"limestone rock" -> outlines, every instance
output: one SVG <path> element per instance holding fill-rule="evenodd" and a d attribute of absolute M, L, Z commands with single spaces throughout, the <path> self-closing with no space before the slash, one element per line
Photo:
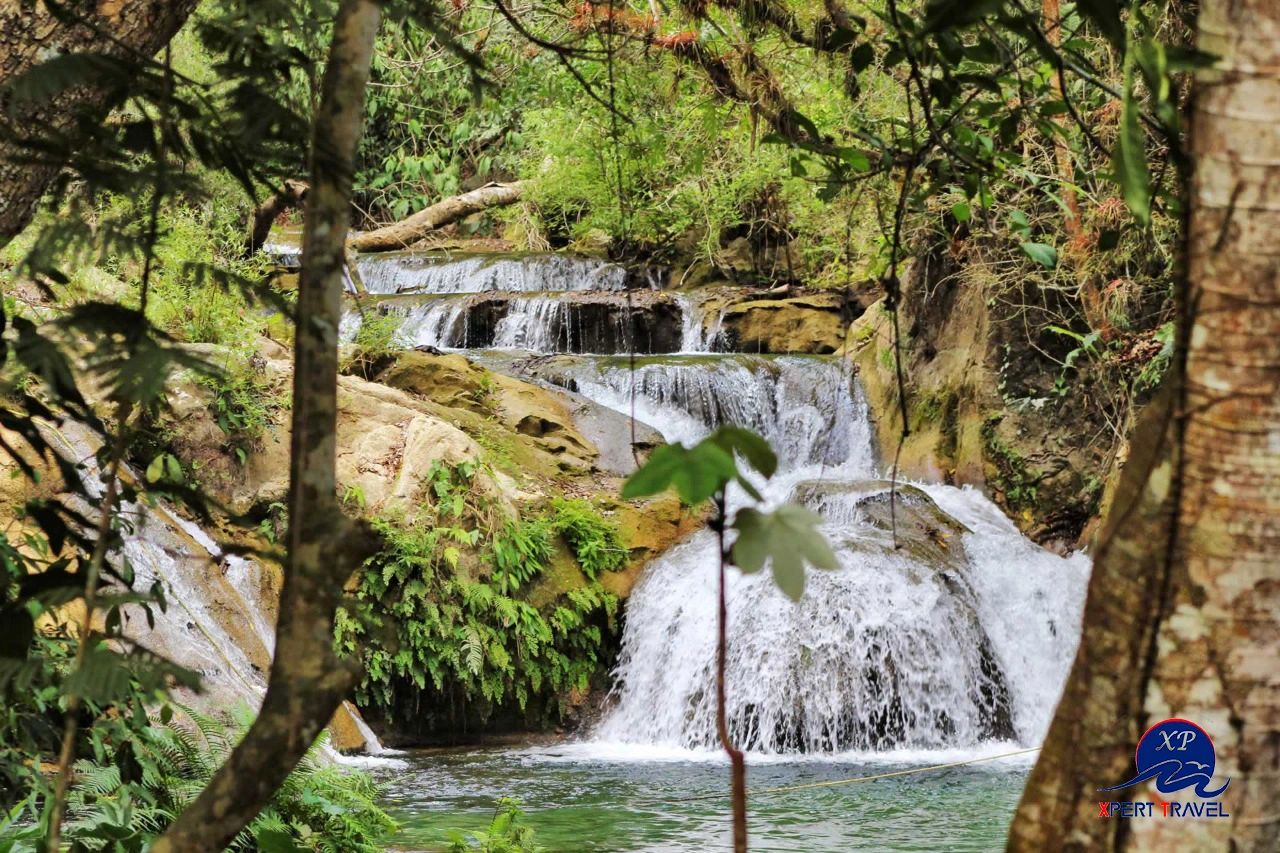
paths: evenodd
<path fill-rule="evenodd" d="M 782 353 L 827 354 L 836 352 L 843 344 L 845 294 L 840 291 L 825 291 L 793 295 L 794 288 L 784 287 L 773 291 L 747 290 L 740 288 L 719 288 L 700 302 L 705 324 L 718 324 L 724 350 L 755 353 L 778 354 Z"/>
<path fill-rule="evenodd" d="M 417 499 L 421 480 L 437 460 L 452 464 L 479 457 L 481 450 L 474 440 L 434 409 L 407 392 L 351 376 L 339 377 L 337 470 L 340 487 L 369 513 L 390 509 L 394 504 L 411 508 Z M 238 514 L 285 500 L 289 478 L 289 433 L 287 413 L 282 413 L 240 463 L 225 450 L 226 438 L 208 411 L 208 392 L 199 386 L 185 384 L 173 393 L 175 423 L 171 425 L 175 449 L 188 465 L 198 471 L 204 486 Z M 264 369 L 275 384 L 287 387 L 292 366 L 287 362 L 270 360 Z M 482 483 L 500 496 L 502 491 L 494 482 Z"/>

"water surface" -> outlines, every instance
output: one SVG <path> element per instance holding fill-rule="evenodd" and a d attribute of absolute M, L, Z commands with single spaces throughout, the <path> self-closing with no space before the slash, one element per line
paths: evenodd
<path fill-rule="evenodd" d="M 403 826 L 396 845 L 408 850 L 439 850 L 447 843 L 449 829 L 469 831 L 487 827 L 498 796 L 511 796 L 521 801 L 538 842 L 549 851 L 673 851 L 730 850 L 727 764 L 715 753 L 592 743 L 533 749 L 503 749 L 408 753 L 401 762 L 375 767 L 373 772 L 384 786 L 383 803 Z M 826 757 L 819 759 L 763 757 L 749 764 L 751 850 L 756 851 L 805 851 L 809 853 L 860 851 L 1000 851 L 1032 760 L 1028 756 L 832 787 L 772 793 L 764 789 L 873 775 L 974 757 L 975 752 L 924 751 Z M 986 754 L 1011 751 L 1016 745 L 991 745 Z"/>

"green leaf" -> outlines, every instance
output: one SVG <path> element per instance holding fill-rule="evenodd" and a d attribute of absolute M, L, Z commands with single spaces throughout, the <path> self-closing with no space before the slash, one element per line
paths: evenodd
<path fill-rule="evenodd" d="M 256 831 L 254 839 L 258 849 L 263 853 L 294 853 L 306 849 L 298 846 L 291 835 L 287 830 L 272 828 L 267 828 Z"/>
<path fill-rule="evenodd" d="M 145 475 L 148 482 L 155 483 L 161 480 L 164 475 L 164 453 L 153 459 L 146 469 Z"/>
<path fill-rule="evenodd" d="M 1118 135 L 1112 157 L 1114 178 L 1119 185 L 1124 199 L 1132 214 L 1141 224 L 1146 225 L 1150 220 L 1151 182 L 1146 160 L 1145 141 L 1138 119 L 1138 105 L 1134 94 L 1132 60 L 1126 70 L 1125 98 L 1123 102 Z"/>
<path fill-rule="evenodd" d="M 1031 242 L 1023 242 L 1021 246 L 1022 251 L 1033 260 L 1047 268 L 1052 268 L 1056 267 L 1058 259 L 1056 248 L 1047 244 Z"/>
<path fill-rule="evenodd" d="M 771 477 L 776 471 L 778 462 L 775 454 L 766 440 L 751 430 L 730 426 L 717 429 L 706 441 L 711 441 L 728 451 L 741 454 L 752 467 L 767 477 Z"/>
<path fill-rule="evenodd" d="M 839 157 L 845 164 L 855 171 L 860 172 L 866 172 L 870 170 L 870 161 L 866 154 L 854 148 L 841 148 L 839 151 Z"/>
<path fill-rule="evenodd" d="M 739 533 L 732 549 L 733 563 L 746 573 L 753 573 L 762 569 L 766 562 L 771 562 L 774 583 L 793 600 L 799 600 L 804 588 L 804 564 L 808 563 L 819 569 L 836 569 L 839 564 L 827 541 L 818 529 L 823 519 L 818 514 L 797 505 L 786 504 L 768 513 L 749 508 L 737 511 L 733 526 Z"/>
<path fill-rule="evenodd" d="M 732 481 L 741 479 L 732 454 L 718 443 L 714 435 L 690 449 L 680 444 L 666 445 L 655 450 L 648 461 L 624 483 L 621 494 L 624 499 L 633 499 L 659 493 L 673 487 L 687 505 L 696 505 L 705 501 Z M 750 450 L 758 456 L 758 447 Z M 731 443 L 736 439 L 726 438 Z"/>
<path fill-rule="evenodd" d="M 971 209 L 969 204 L 963 202 L 954 204 L 951 209 L 954 217 L 958 223 L 967 223 L 971 218 Z"/>

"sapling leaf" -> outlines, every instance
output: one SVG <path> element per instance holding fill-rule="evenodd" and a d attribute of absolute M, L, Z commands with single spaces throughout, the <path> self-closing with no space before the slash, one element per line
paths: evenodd
<path fill-rule="evenodd" d="M 742 479 L 731 451 L 724 448 L 714 434 L 690 449 L 679 443 L 661 447 L 654 451 L 649 460 L 624 483 L 621 494 L 624 499 L 632 499 L 660 493 L 670 487 L 675 489 L 684 503 L 691 505 L 701 504 L 732 481 Z M 759 448 L 754 448 L 752 452 L 759 457 Z"/>
<path fill-rule="evenodd" d="M 1119 129 L 1112 156 L 1114 177 L 1121 189 L 1124 200 L 1136 220 L 1144 226 L 1150 222 L 1151 180 L 1146 158 L 1145 139 L 1139 123 L 1139 107 L 1134 89 L 1134 78 L 1132 62 L 1127 65 L 1125 79 L 1125 95 L 1122 105 Z"/>
<path fill-rule="evenodd" d="M 766 440 L 753 431 L 737 427 L 720 427 L 707 440 L 716 443 L 727 451 L 741 454 L 751 466 L 768 478 L 776 472 L 778 463 L 776 455 Z"/>
<path fill-rule="evenodd" d="M 788 503 L 768 513 L 746 507 L 737 512 L 733 526 L 739 533 L 732 549 L 732 562 L 746 573 L 754 573 L 762 569 L 767 561 L 771 563 L 774 582 L 791 600 L 798 600 L 803 593 L 805 562 L 821 569 L 835 569 L 840 564 L 818 527 L 822 522 L 821 516 L 803 507 Z"/>

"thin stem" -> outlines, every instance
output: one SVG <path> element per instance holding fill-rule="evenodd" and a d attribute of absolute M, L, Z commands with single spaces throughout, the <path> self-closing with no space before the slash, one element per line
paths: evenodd
<path fill-rule="evenodd" d="M 735 853 L 747 853 L 746 788 L 746 771 L 744 754 L 732 742 L 727 723 L 725 674 L 727 651 L 727 615 L 726 570 L 730 559 L 725 539 L 726 513 L 725 491 L 721 490 L 715 497 L 716 515 L 712 523 L 717 534 L 720 554 L 718 571 L 717 656 L 716 685 L 716 707 L 718 736 L 731 764 L 731 794 L 734 848 Z"/>
<path fill-rule="evenodd" d="M 84 610 L 78 630 L 77 648 L 73 672 L 81 671 L 89 654 L 98 587 L 105 560 L 111 525 L 119 491 L 119 469 L 126 450 L 128 433 L 126 426 L 130 411 L 126 404 L 121 404 L 118 427 L 105 474 L 107 486 L 96 530 L 96 543 L 86 571 L 84 594 Z M 62 825 L 70 783 L 82 698 L 74 688 L 67 692 L 63 736 L 54 785 L 49 828 L 46 840 L 46 850 L 55 853 L 59 850 Z"/>

